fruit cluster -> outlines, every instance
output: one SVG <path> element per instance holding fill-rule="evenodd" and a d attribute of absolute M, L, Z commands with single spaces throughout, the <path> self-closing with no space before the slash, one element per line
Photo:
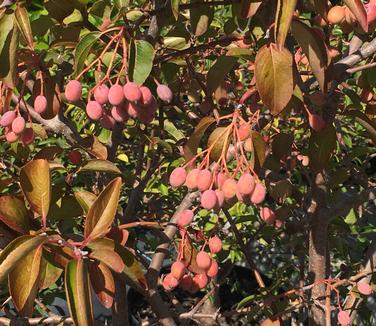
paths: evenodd
<path fill-rule="evenodd" d="M 31 119 L 30 122 L 30 126 L 27 126 L 26 120 L 21 116 L 18 110 L 12 110 L 5 112 L 2 116 L 0 120 L 0 126 L 5 128 L 5 138 L 8 143 L 13 143 L 19 140 L 25 145 L 31 144 L 33 142 L 35 135 L 32 126 Z"/>

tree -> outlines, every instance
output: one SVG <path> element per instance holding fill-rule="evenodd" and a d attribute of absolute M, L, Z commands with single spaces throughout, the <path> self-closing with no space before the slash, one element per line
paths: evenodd
<path fill-rule="evenodd" d="M 0 323 L 8 325 L 15 321 L 46 324 L 71 323 L 78 325 L 94 325 L 93 294 L 104 307 L 112 310 L 113 325 L 128 325 L 127 285 L 149 302 L 153 317 L 163 325 L 177 325 L 188 319 L 203 323 L 247 318 L 250 324 L 280 325 L 294 319 L 312 325 L 349 324 L 357 318 L 365 324 L 374 324 L 372 313 L 361 301 L 372 294 L 376 257 L 374 205 L 376 127 L 375 122 L 375 39 L 376 2 L 363 3 L 359 0 L 345 0 L 343 4 L 314 1 L 279 0 L 169 1 L 83 0 L 5 1 L 0 5 L 0 146 L 1 150 L 0 199 L 1 252 L 0 257 L 0 279 L 5 310 Z M 224 309 L 221 303 L 211 299 L 226 282 L 234 288 L 235 279 L 225 278 L 237 262 L 245 263 L 259 286 L 244 294 L 234 307 Z M 58 316 L 45 307 L 57 296 L 67 301 L 71 316 Z M 206 294 L 187 310 L 175 295 L 178 291 L 184 295 Z M 199 311 L 206 303 L 211 306 L 211 313 Z M 173 263 L 162 271 L 169 254 Z"/>

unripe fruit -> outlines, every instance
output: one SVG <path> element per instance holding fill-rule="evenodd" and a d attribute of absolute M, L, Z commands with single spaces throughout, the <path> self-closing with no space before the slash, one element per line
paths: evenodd
<path fill-rule="evenodd" d="M 189 275 L 184 275 L 181 279 L 179 285 L 180 288 L 185 291 L 189 291 L 192 285 L 192 283 L 193 281 L 191 276 Z"/>
<path fill-rule="evenodd" d="M 18 139 L 18 135 L 12 131 L 8 131 L 10 132 L 7 132 L 5 136 L 8 143 L 12 143 L 17 141 Z"/>
<path fill-rule="evenodd" d="M 86 106 L 86 113 L 88 117 L 92 120 L 96 121 L 100 119 L 103 115 L 103 109 L 101 105 L 98 102 L 94 101 L 89 101 Z"/>
<path fill-rule="evenodd" d="M 127 121 L 129 116 L 125 109 L 124 109 L 121 104 L 120 106 L 113 106 L 111 110 L 111 115 L 114 119 L 116 121 L 120 123 Z"/>
<path fill-rule="evenodd" d="M 198 274 L 193 277 L 193 283 L 200 289 L 205 288 L 208 282 L 208 276 L 207 278 L 206 274 Z"/>
<path fill-rule="evenodd" d="M 109 94 L 109 89 L 106 84 L 102 84 L 95 88 L 94 93 L 94 98 L 99 104 L 103 105 L 107 103 L 108 102 Z"/>
<path fill-rule="evenodd" d="M 196 260 L 197 266 L 201 269 L 206 270 L 210 267 L 211 261 L 211 259 L 207 252 L 201 251 L 197 254 Z"/>
<path fill-rule="evenodd" d="M 12 123 L 16 117 L 16 113 L 13 111 L 6 111 L 2 116 L 0 120 L 0 126 L 4 127 L 8 127 L 11 126 Z"/>
<path fill-rule="evenodd" d="M 116 123 L 115 119 L 110 115 L 108 114 L 104 114 L 100 121 L 101 122 L 101 126 L 104 128 L 111 130 L 115 127 Z"/>
<path fill-rule="evenodd" d="M 224 183 L 228 178 L 226 174 L 221 172 L 220 172 L 216 174 L 215 179 L 215 184 L 218 189 L 221 189 L 222 188 Z"/>
<path fill-rule="evenodd" d="M 139 86 L 136 83 L 132 82 L 128 82 L 124 85 L 123 90 L 123 92 L 126 99 L 131 102 L 139 102 L 142 98 L 142 93 Z"/>
<path fill-rule="evenodd" d="M 41 114 L 45 112 L 47 108 L 47 100 L 45 96 L 41 95 L 40 95 L 36 97 L 34 103 L 34 109 L 37 113 Z"/>
<path fill-rule="evenodd" d="M 34 132 L 32 128 L 26 128 L 22 134 L 21 135 L 20 140 L 22 141 L 23 145 L 27 145 L 31 144 L 34 140 L 35 136 L 34 137 Z"/>
<path fill-rule="evenodd" d="M 269 224 L 273 224 L 275 222 L 276 218 L 274 211 L 272 210 L 268 207 L 262 207 L 260 210 L 260 215 L 263 220 L 267 223 Z"/>
<path fill-rule="evenodd" d="M 26 125 L 25 119 L 22 117 L 18 117 L 14 119 L 12 123 L 12 131 L 17 134 L 21 134 L 25 129 Z"/>
<path fill-rule="evenodd" d="M 207 190 L 203 192 L 201 196 L 201 206 L 204 208 L 209 210 L 214 208 L 216 206 L 217 202 L 217 196 L 214 190 Z"/>
<path fill-rule="evenodd" d="M 327 17 L 329 23 L 332 24 L 338 24 L 342 22 L 345 18 L 345 7 L 339 6 L 333 6 L 329 11 Z"/>
<path fill-rule="evenodd" d="M 215 277 L 218 273 L 218 263 L 214 260 L 212 258 L 211 263 L 211 264 L 209 268 L 206 273 L 208 277 L 212 277 L 211 278 Z"/>
<path fill-rule="evenodd" d="M 326 125 L 326 123 L 324 119 L 320 116 L 316 114 L 309 113 L 308 118 L 310 127 L 317 132 L 318 132 L 324 129 Z"/>
<path fill-rule="evenodd" d="M 222 249 L 222 243 L 221 239 L 217 236 L 216 235 L 211 238 L 210 238 L 208 243 L 210 250 L 210 252 L 214 254 L 220 252 Z"/>
<path fill-rule="evenodd" d="M 141 109 L 140 108 L 137 104 L 133 103 L 127 103 L 127 112 L 130 117 L 135 118 L 139 117 Z"/>
<path fill-rule="evenodd" d="M 188 172 L 187 177 L 185 183 L 186 187 L 191 190 L 195 189 L 197 188 L 198 178 L 198 177 L 200 170 L 196 168 Z"/>
<path fill-rule="evenodd" d="M 171 274 L 167 274 L 163 280 L 162 285 L 163 283 L 163 286 L 166 291 L 170 291 L 176 287 L 177 287 L 178 283 L 178 280 Z"/>
<path fill-rule="evenodd" d="M 175 188 L 177 188 L 183 185 L 185 182 L 187 174 L 185 169 L 181 167 L 177 167 L 179 168 L 175 168 L 170 175 L 169 180 L 171 186 Z"/>
<path fill-rule="evenodd" d="M 239 179 L 237 184 L 237 188 L 240 194 L 245 195 L 251 194 L 255 187 L 255 180 L 253 176 L 249 173 L 244 173 Z"/>
<path fill-rule="evenodd" d="M 153 100 L 153 96 L 149 88 L 145 86 L 142 86 L 138 89 L 140 89 L 141 95 L 141 101 L 142 106 L 147 106 L 151 104 Z"/>
<path fill-rule="evenodd" d="M 67 83 L 65 90 L 65 96 L 68 101 L 72 103 L 78 102 L 80 100 L 82 93 L 82 88 L 81 83 L 77 80 L 72 80 Z"/>
<path fill-rule="evenodd" d="M 217 198 L 217 203 L 216 208 L 220 208 L 223 207 L 225 198 L 222 190 L 216 189 L 215 191 Z"/>
<path fill-rule="evenodd" d="M 171 102 L 173 98 L 173 94 L 170 88 L 166 85 L 160 84 L 157 88 L 157 94 L 159 98 L 163 101 L 167 103 L 169 103 Z"/>
<path fill-rule="evenodd" d="M 360 293 L 364 295 L 368 295 L 367 296 L 372 294 L 372 288 L 369 284 L 361 282 L 358 282 L 357 285 L 357 287 Z"/>
<path fill-rule="evenodd" d="M 81 153 L 77 150 L 72 150 L 68 153 L 67 157 L 70 162 L 75 165 L 79 165 L 81 162 Z"/>
<path fill-rule="evenodd" d="M 212 183 L 212 174 L 210 170 L 206 169 L 199 171 L 198 177 L 197 186 L 200 191 L 204 191 L 210 188 L 210 187 Z"/>
<path fill-rule="evenodd" d="M 341 310 L 338 314 L 337 319 L 338 319 L 338 323 L 342 326 L 346 326 L 350 325 L 351 320 L 350 317 L 349 313 L 346 311 Z"/>
<path fill-rule="evenodd" d="M 178 280 L 180 280 L 184 275 L 185 271 L 185 267 L 183 263 L 179 261 L 175 261 L 171 266 L 171 275 Z"/>
<path fill-rule="evenodd" d="M 245 151 L 248 152 L 252 152 L 253 150 L 253 142 L 252 138 L 247 138 L 249 139 L 246 139 L 243 146 Z"/>
<path fill-rule="evenodd" d="M 250 127 L 248 123 L 242 123 L 239 128 L 238 131 L 240 140 L 242 141 L 246 139 L 250 136 Z"/>
<path fill-rule="evenodd" d="M 186 209 L 181 212 L 177 220 L 177 225 L 180 227 L 185 227 L 192 223 L 194 216 L 194 214 L 192 210 L 190 210 Z"/>
<path fill-rule="evenodd" d="M 118 84 L 115 84 L 110 87 L 108 95 L 108 100 L 110 104 L 116 106 L 121 104 L 124 100 L 124 95 L 122 86 Z"/>
<path fill-rule="evenodd" d="M 236 194 L 237 190 L 237 184 L 235 180 L 233 179 L 227 179 L 224 183 L 222 189 L 225 199 L 229 199 L 233 198 Z"/>
<path fill-rule="evenodd" d="M 264 201 L 266 194 L 266 187 L 261 183 L 257 183 L 255 186 L 254 190 L 251 195 L 250 198 L 251 202 L 254 204 L 260 204 Z"/>

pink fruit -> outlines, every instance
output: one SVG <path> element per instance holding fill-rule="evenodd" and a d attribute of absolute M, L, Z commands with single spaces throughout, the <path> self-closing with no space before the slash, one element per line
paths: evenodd
<path fill-rule="evenodd" d="M 147 124 L 152 122 L 156 114 L 157 108 L 157 102 L 155 98 L 153 97 L 152 96 L 151 103 L 144 107 L 142 107 L 139 113 L 139 118 L 142 123 Z"/>
<path fill-rule="evenodd" d="M 142 86 L 139 88 L 141 92 L 141 101 L 142 106 L 147 106 L 151 104 L 153 100 L 153 96 L 149 88 L 145 86 Z"/>
<path fill-rule="evenodd" d="M 235 180 L 233 179 L 227 179 L 223 184 L 222 189 L 225 199 L 230 199 L 234 197 L 235 197 L 237 190 L 237 184 Z"/>
<path fill-rule="evenodd" d="M 89 101 L 86 106 L 86 112 L 88 117 L 92 120 L 96 121 L 100 119 L 103 115 L 103 109 L 101 105 L 98 102 L 94 101 Z"/>
<path fill-rule="evenodd" d="M 208 243 L 210 250 L 210 252 L 214 254 L 220 252 L 222 249 L 222 243 L 221 239 L 217 236 L 216 235 L 210 238 Z"/>
<path fill-rule="evenodd" d="M 124 85 L 123 89 L 123 93 L 126 99 L 131 102 L 139 102 L 142 98 L 142 92 L 137 84 L 133 82 L 128 82 Z"/>
<path fill-rule="evenodd" d="M 192 283 L 193 281 L 191 276 L 189 275 L 184 275 L 181 279 L 179 284 L 180 288 L 186 291 L 189 291 L 192 285 Z"/>
<path fill-rule="evenodd" d="M 350 325 L 351 320 L 350 317 L 349 313 L 346 311 L 341 310 L 338 314 L 337 319 L 338 319 L 338 323 L 342 326 L 346 326 Z"/>
<path fill-rule="evenodd" d="M 32 128 L 25 128 L 24 132 L 21 135 L 20 140 L 22 141 L 23 145 L 27 145 L 31 144 L 34 140 L 35 137 L 34 132 Z"/>
<path fill-rule="evenodd" d="M 191 190 L 197 189 L 198 177 L 200 170 L 196 168 L 188 172 L 187 177 L 185 183 L 186 187 Z"/>
<path fill-rule="evenodd" d="M 246 195 L 251 194 L 255 187 L 255 181 L 253 176 L 249 173 L 244 173 L 239 179 L 237 184 L 237 188 L 240 194 L 242 195 Z"/>
<path fill-rule="evenodd" d="M 194 214 L 192 210 L 190 210 L 186 209 L 181 212 L 177 220 L 177 225 L 180 227 L 185 227 L 192 223 L 194 216 Z"/>
<path fill-rule="evenodd" d="M 200 289 L 205 288 L 208 282 L 208 276 L 207 278 L 206 274 L 198 274 L 193 277 L 193 284 L 194 284 Z"/>
<path fill-rule="evenodd" d="M 159 98 L 163 101 L 167 103 L 169 103 L 171 102 L 173 98 L 173 94 L 170 88 L 166 85 L 160 84 L 157 88 L 157 94 Z"/>
<path fill-rule="evenodd" d="M 125 109 L 122 105 L 118 106 L 113 106 L 111 110 L 111 115 L 115 120 L 116 121 L 120 123 L 127 121 L 129 117 L 126 110 Z"/>
<path fill-rule="evenodd" d="M 106 84 L 102 84 L 95 88 L 94 93 L 94 97 L 95 101 L 102 105 L 106 104 L 108 102 L 109 94 L 109 89 Z"/>
<path fill-rule="evenodd" d="M 252 152 L 253 150 L 253 142 L 252 138 L 247 138 L 249 139 L 246 139 L 243 146 L 245 151 L 248 152 Z"/>
<path fill-rule="evenodd" d="M 127 103 L 127 112 L 129 116 L 133 118 L 137 118 L 140 114 L 141 109 L 137 104 L 133 103 Z"/>
<path fill-rule="evenodd" d="M 216 208 L 220 208 L 223 207 L 225 198 L 224 195 L 223 191 L 218 189 L 215 190 L 215 191 L 217 198 L 217 203 Z"/>
<path fill-rule="evenodd" d="M 81 83 L 77 80 L 70 80 L 66 86 L 65 91 L 65 96 L 67 100 L 68 101 L 72 103 L 78 102 L 80 100 L 82 93 L 82 88 Z"/>
<path fill-rule="evenodd" d="M 216 206 L 217 202 L 217 196 L 214 190 L 206 190 L 202 193 L 201 198 L 201 206 L 206 209 L 212 209 Z"/>
<path fill-rule="evenodd" d="M 108 114 L 104 114 L 100 121 L 102 127 L 107 129 L 111 130 L 115 127 L 116 123 L 115 119 L 110 115 Z"/>
<path fill-rule="evenodd" d="M 0 126 L 4 127 L 8 127 L 11 126 L 12 123 L 16 117 L 16 113 L 13 111 L 6 111 L 2 116 L 0 120 Z"/>
<path fill-rule="evenodd" d="M 162 283 L 165 290 L 170 291 L 176 287 L 177 287 L 178 283 L 178 280 L 171 274 L 167 274 L 163 280 L 163 283 Z"/>
<path fill-rule="evenodd" d="M 212 174 L 210 170 L 206 169 L 202 170 L 201 169 L 198 175 L 197 186 L 200 191 L 204 191 L 210 188 L 210 187 L 212 183 Z"/>
<path fill-rule="evenodd" d="M 45 112 L 47 108 L 47 100 L 45 96 L 41 95 L 40 95 L 36 97 L 34 103 L 34 109 L 37 113 L 41 114 Z"/>
<path fill-rule="evenodd" d="M 211 264 L 209 268 L 206 273 L 208 277 L 212 277 L 211 278 L 215 277 L 218 273 L 218 263 L 214 260 L 212 258 L 211 263 Z"/>
<path fill-rule="evenodd" d="M 327 15 L 327 19 L 330 24 L 338 24 L 344 21 L 345 17 L 345 7 L 343 6 L 333 6 L 329 11 Z"/>
<path fill-rule="evenodd" d="M 225 173 L 220 172 L 216 174 L 215 179 L 215 184 L 218 189 L 221 189 L 224 183 L 228 178 Z"/>
<path fill-rule="evenodd" d="M 115 84 L 110 87 L 108 95 L 108 100 L 110 104 L 115 106 L 119 105 L 124 101 L 124 97 L 123 88 L 122 86 L 118 84 Z"/>
<path fill-rule="evenodd" d="M 12 123 L 12 131 L 17 134 L 21 134 L 25 129 L 26 125 L 25 119 L 22 117 L 18 117 L 14 119 Z"/>
<path fill-rule="evenodd" d="M 357 285 L 357 287 L 360 293 L 364 295 L 368 295 L 367 296 L 372 294 L 372 288 L 369 284 L 361 282 L 358 282 Z"/>
<path fill-rule="evenodd" d="M 81 153 L 77 150 L 71 150 L 68 154 L 67 156 L 69 160 L 72 164 L 77 165 L 81 163 Z"/>
<path fill-rule="evenodd" d="M 17 141 L 18 139 L 18 135 L 12 131 L 10 131 L 6 133 L 5 138 L 6 136 L 6 141 L 9 143 L 13 143 Z"/>
<path fill-rule="evenodd" d="M 263 220 L 267 223 L 269 224 L 273 224 L 275 222 L 276 218 L 274 211 L 272 210 L 268 207 L 261 207 L 260 211 L 260 215 Z"/>
<path fill-rule="evenodd" d="M 181 167 L 177 167 L 179 168 L 175 168 L 170 175 L 169 181 L 171 186 L 175 188 L 177 188 L 183 185 L 185 182 L 187 174 L 185 169 Z"/>
<path fill-rule="evenodd" d="M 325 128 L 326 124 L 325 120 L 322 119 L 319 115 L 315 114 L 309 113 L 308 120 L 309 118 L 309 124 L 311 128 L 317 132 L 318 132 Z"/>
<path fill-rule="evenodd" d="M 247 123 L 243 123 L 239 126 L 238 131 L 240 140 L 242 141 L 246 139 L 250 136 L 250 125 Z"/>
<path fill-rule="evenodd" d="M 250 197 L 251 202 L 254 204 L 260 204 L 264 201 L 266 194 L 266 187 L 261 183 L 257 183 Z"/>
<path fill-rule="evenodd" d="M 196 259 L 197 266 L 201 269 L 206 270 L 210 267 L 211 261 L 211 259 L 209 255 L 205 251 L 201 251 L 197 254 Z"/>
<path fill-rule="evenodd" d="M 171 275 L 175 277 L 178 281 L 179 280 L 184 276 L 185 272 L 185 267 L 183 263 L 179 261 L 175 261 L 171 266 Z"/>

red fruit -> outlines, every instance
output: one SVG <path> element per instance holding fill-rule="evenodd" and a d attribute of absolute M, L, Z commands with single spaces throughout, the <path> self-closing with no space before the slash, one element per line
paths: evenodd
<path fill-rule="evenodd" d="M 317 132 L 318 132 L 325 128 L 326 124 L 325 120 L 322 119 L 319 115 L 315 114 L 313 114 L 309 113 L 308 120 L 309 118 L 309 124 L 311 128 Z"/>
<path fill-rule="evenodd" d="M 183 185 L 185 182 L 187 175 L 186 171 L 184 168 L 180 167 L 176 168 L 175 168 L 170 175 L 169 181 L 171 186 L 175 188 L 177 188 Z"/>
<path fill-rule="evenodd" d="M 6 111 L 2 116 L 0 120 L 0 126 L 5 127 L 9 127 L 12 123 L 16 117 L 16 113 L 13 111 Z"/>
<path fill-rule="evenodd" d="M 17 141 L 18 139 L 18 135 L 12 131 L 8 131 L 10 132 L 7 132 L 5 136 L 8 143 L 12 143 Z"/>
<path fill-rule="evenodd" d="M 109 89 L 106 84 L 102 84 L 95 88 L 94 93 L 94 97 L 95 101 L 102 105 L 106 104 L 108 102 L 109 94 Z"/>
<path fill-rule="evenodd" d="M 217 200 L 217 196 L 214 190 L 207 190 L 203 192 L 201 196 L 201 206 L 206 209 L 213 209 L 215 206 L 216 208 Z"/>
<path fill-rule="evenodd" d="M 212 183 L 212 174 L 210 170 L 206 169 L 202 170 L 201 169 L 198 175 L 197 186 L 200 191 L 204 191 L 210 188 L 210 187 Z"/>
<path fill-rule="evenodd" d="M 17 134 L 21 134 L 25 129 L 26 125 L 25 119 L 22 117 L 18 117 L 14 119 L 12 123 L 12 131 Z"/>
<path fill-rule="evenodd" d="M 123 90 L 123 92 L 126 99 L 131 102 L 139 102 L 142 98 L 142 92 L 137 84 L 133 82 L 128 82 L 124 85 Z"/>
<path fill-rule="evenodd" d="M 177 287 L 178 283 L 178 280 L 171 274 L 167 274 L 163 280 L 162 285 L 163 283 L 163 286 L 166 291 L 170 291 L 176 287 Z"/>
<path fill-rule="evenodd" d="M 123 106 L 121 105 L 119 106 L 113 106 L 111 110 L 111 115 L 114 119 L 116 121 L 120 123 L 127 121 L 129 117 L 127 112 Z"/>
<path fill-rule="evenodd" d="M 225 199 L 229 199 L 233 198 L 236 194 L 237 190 L 237 184 L 235 180 L 233 179 L 227 179 L 224 183 L 222 189 Z"/>
<path fill-rule="evenodd" d="M 177 225 L 180 227 L 185 227 L 192 223 L 194 216 L 194 214 L 192 210 L 190 210 L 186 209 L 181 212 L 177 220 Z"/>
<path fill-rule="evenodd" d="M 192 190 L 197 188 L 198 178 L 198 177 L 200 170 L 196 168 L 188 172 L 185 184 L 188 189 Z"/>
<path fill-rule="evenodd" d="M 203 252 L 205 251 L 201 251 L 197 254 L 196 259 L 197 266 L 201 269 L 206 270 L 210 267 L 211 261 L 211 259 L 207 252 Z"/>
<path fill-rule="evenodd" d="M 253 150 L 253 142 L 252 138 L 247 138 L 249 139 L 246 139 L 243 146 L 245 151 L 248 152 L 252 152 Z"/>
<path fill-rule="evenodd" d="M 240 140 L 242 141 L 246 139 L 250 136 L 250 127 L 248 123 L 242 123 L 239 128 L 238 131 Z"/>
<path fill-rule="evenodd" d="M 145 86 L 142 86 L 139 88 L 141 92 L 141 101 L 142 106 L 147 106 L 151 104 L 153 100 L 153 96 L 149 88 Z"/>
<path fill-rule="evenodd" d="M 350 317 L 349 313 L 346 311 L 341 310 L 338 314 L 337 319 L 338 319 L 338 323 L 342 326 L 346 326 L 350 325 L 351 320 Z"/>
<path fill-rule="evenodd" d="M 94 101 L 89 101 L 86 106 L 86 113 L 88 117 L 92 120 L 96 121 L 100 119 L 103 115 L 103 109 L 101 105 L 98 102 Z"/>
<path fill-rule="evenodd" d="M 212 258 L 211 263 L 211 264 L 209 268 L 206 273 L 208 277 L 212 277 L 211 278 L 215 277 L 218 273 L 218 263 L 214 260 Z"/>
<path fill-rule="evenodd" d="M 215 179 L 215 184 L 218 189 L 221 189 L 224 183 L 228 178 L 226 174 L 221 172 L 220 172 L 216 174 Z"/>
<path fill-rule="evenodd" d="M 40 95 L 36 97 L 34 103 L 34 109 L 37 113 L 41 114 L 45 112 L 47 108 L 47 100 L 45 96 L 41 95 Z"/>
<path fill-rule="evenodd" d="M 77 150 L 73 150 L 69 152 L 67 156 L 69 160 L 72 164 L 77 165 L 81 163 L 81 153 Z"/>
<path fill-rule="evenodd" d="M 133 103 L 127 103 L 127 112 L 129 116 L 133 118 L 137 118 L 140 114 L 141 109 L 137 104 Z"/>
<path fill-rule="evenodd" d="M 35 136 L 34 137 L 34 132 L 32 128 L 26 128 L 22 134 L 21 135 L 20 140 L 22 141 L 23 145 L 27 145 L 31 144 L 34 140 Z"/>
<path fill-rule="evenodd" d="M 260 215 L 263 220 L 267 223 L 269 224 L 273 224 L 275 221 L 276 217 L 274 211 L 267 207 L 261 207 L 260 211 Z"/>
<path fill-rule="evenodd" d="M 101 122 L 101 126 L 104 128 L 111 130 L 115 127 L 116 123 L 115 119 L 110 115 L 108 114 L 104 114 L 100 121 Z"/>
<path fill-rule="evenodd" d="M 76 80 L 72 80 L 67 83 L 65 90 L 65 96 L 67 100 L 68 101 L 72 103 L 78 102 L 80 100 L 82 93 L 82 87 L 80 82 Z"/>
<path fill-rule="evenodd" d="M 257 183 L 255 186 L 254 190 L 251 195 L 250 198 L 251 202 L 254 204 L 260 204 L 264 201 L 266 194 L 266 187 L 261 183 Z"/>
<path fill-rule="evenodd" d="M 124 101 L 124 97 L 123 88 L 122 86 L 118 84 L 115 84 L 110 87 L 108 95 L 108 100 L 110 104 L 115 106 L 119 105 Z"/>
<path fill-rule="evenodd" d="M 210 252 L 214 254 L 220 252 L 222 249 L 222 243 L 221 239 L 217 236 L 216 235 L 211 238 L 210 238 L 208 243 L 210 250 Z"/>
<path fill-rule="evenodd" d="M 255 180 L 253 176 L 249 173 L 244 173 L 239 179 L 237 184 L 237 188 L 240 194 L 242 195 L 246 195 L 251 194 L 255 187 Z"/>
<path fill-rule="evenodd" d="M 371 295 L 373 291 L 372 292 L 372 288 L 369 284 L 361 282 L 358 282 L 357 285 L 357 287 L 360 293 L 364 295 Z"/>
<path fill-rule="evenodd" d="M 173 94 L 170 88 L 166 85 L 160 84 L 157 88 L 157 94 L 159 98 L 163 101 L 167 103 L 169 103 L 171 102 L 173 98 Z"/>
<path fill-rule="evenodd" d="M 327 19 L 330 24 L 338 24 L 342 22 L 345 18 L 345 7 L 339 6 L 333 6 L 329 11 L 327 17 Z"/>
<path fill-rule="evenodd" d="M 184 275 L 181 279 L 179 285 L 183 290 L 188 291 L 191 289 L 192 283 L 193 281 L 191 276 L 189 275 Z"/>
<path fill-rule="evenodd" d="M 208 282 L 208 276 L 207 278 L 206 274 L 196 274 L 193 278 L 193 284 L 194 284 L 200 289 L 205 288 Z"/>
<path fill-rule="evenodd" d="M 171 275 L 178 280 L 179 280 L 184 276 L 185 272 L 185 267 L 183 263 L 179 261 L 175 261 L 171 266 Z"/>
<path fill-rule="evenodd" d="M 216 208 L 220 208 L 223 207 L 224 201 L 225 199 L 224 194 L 222 190 L 216 189 L 215 191 L 217 198 L 217 203 Z"/>

